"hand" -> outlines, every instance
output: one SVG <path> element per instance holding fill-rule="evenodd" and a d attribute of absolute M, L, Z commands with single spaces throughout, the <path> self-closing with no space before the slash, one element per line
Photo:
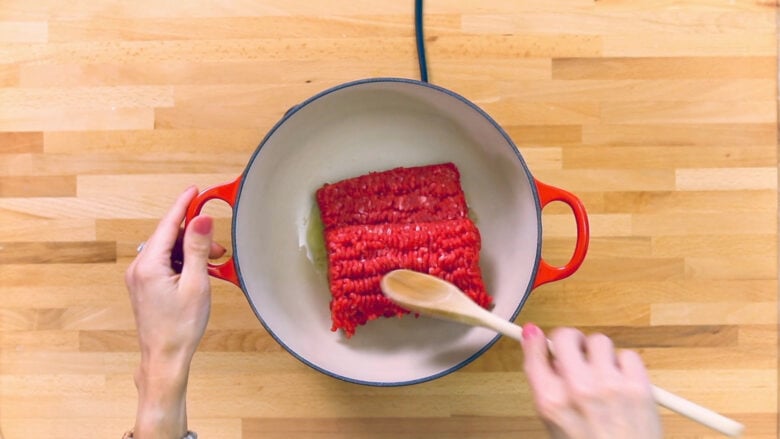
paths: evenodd
<path fill-rule="evenodd" d="M 655 439 L 663 437 L 658 411 L 652 396 L 650 380 L 640 357 L 634 351 L 620 351 L 616 353 L 611 340 L 602 334 L 597 334 L 586 337 L 580 332 L 571 328 L 561 328 L 553 332 L 551 339 L 555 352 L 554 360 L 549 357 L 546 336 L 537 326 L 526 324 L 524 330 L 522 346 L 525 354 L 525 369 L 538 413 L 553 437 L 557 439 L 607 439 L 616 438 Z"/>
<path fill-rule="evenodd" d="M 197 188 L 191 187 L 181 194 L 127 270 L 125 279 L 134 313 L 141 353 L 141 363 L 135 377 L 139 400 L 135 431 L 136 439 L 184 437 L 187 431 L 185 399 L 190 362 L 205 331 L 210 312 L 210 282 L 206 267 L 209 257 L 219 257 L 226 251 L 212 242 L 213 219 L 207 216 L 198 216 L 191 221 L 183 235 L 180 227 L 188 205 L 197 193 Z M 181 254 L 184 264 L 175 264 Z"/>

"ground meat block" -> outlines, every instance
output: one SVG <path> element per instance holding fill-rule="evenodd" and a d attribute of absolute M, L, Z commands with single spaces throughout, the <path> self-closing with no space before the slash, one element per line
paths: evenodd
<path fill-rule="evenodd" d="M 367 175 L 324 186 L 316 194 L 323 218 L 326 248 L 328 257 L 328 275 L 332 297 L 331 304 L 332 330 L 342 329 L 349 338 L 358 327 L 375 318 L 399 316 L 408 313 L 383 295 L 379 286 L 382 276 L 392 270 L 403 268 L 431 274 L 451 282 L 460 288 L 477 303 L 488 309 L 492 300 L 485 290 L 479 265 L 480 237 L 478 229 L 469 218 L 457 168 L 452 163 L 411 168 L 400 168 Z"/>
<path fill-rule="evenodd" d="M 333 184 L 327 184 L 317 191 L 317 198 L 325 230 L 340 226 L 373 224 L 426 222 L 467 217 L 467 207 L 464 195 L 460 185 L 460 174 L 453 163 L 412 168 L 398 168 L 388 171 L 372 173 Z"/>

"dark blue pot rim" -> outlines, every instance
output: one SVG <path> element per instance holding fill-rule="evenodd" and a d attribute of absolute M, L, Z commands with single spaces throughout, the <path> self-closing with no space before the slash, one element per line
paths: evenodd
<path fill-rule="evenodd" d="M 541 247 L 542 229 L 540 201 L 536 185 L 525 161 L 514 143 L 502 127 L 482 109 L 466 98 L 450 90 L 425 82 L 406 78 L 379 77 L 362 79 L 340 84 L 325 90 L 290 108 L 265 136 L 253 153 L 242 175 L 233 208 L 232 229 L 233 255 L 237 255 L 236 248 L 236 213 L 244 187 L 244 182 L 262 148 L 278 129 L 283 125 L 296 113 L 311 103 L 328 95 L 347 88 L 368 84 L 381 83 L 399 83 L 428 88 L 455 98 L 475 111 L 491 124 L 503 137 L 511 148 L 520 162 L 527 178 L 537 207 L 536 212 L 538 228 L 536 256 L 531 278 L 521 299 L 511 317 L 513 321 L 519 314 L 533 287 L 541 256 Z M 471 356 L 451 367 L 438 373 L 412 380 L 402 381 L 369 381 L 356 379 L 338 374 L 314 364 L 294 351 L 268 326 L 249 295 L 242 275 L 240 263 L 236 257 L 235 266 L 241 288 L 258 320 L 279 345 L 304 364 L 326 375 L 351 383 L 380 387 L 391 387 L 411 385 L 434 380 L 461 369 L 482 355 L 499 340 L 501 335 L 497 335 Z"/>

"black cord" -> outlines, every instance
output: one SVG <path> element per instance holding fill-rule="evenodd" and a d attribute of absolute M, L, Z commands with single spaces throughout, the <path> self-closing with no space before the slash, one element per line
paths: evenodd
<path fill-rule="evenodd" d="M 421 81 L 428 82 L 428 78 L 427 63 L 425 53 L 425 45 L 423 31 L 423 0 L 415 0 L 415 29 L 417 50 Z"/>

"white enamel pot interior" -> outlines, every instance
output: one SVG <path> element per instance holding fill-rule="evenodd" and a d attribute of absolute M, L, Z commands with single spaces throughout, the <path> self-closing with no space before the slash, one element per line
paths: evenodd
<path fill-rule="evenodd" d="M 223 199 L 233 207 L 232 231 L 233 247 L 232 259 L 223 264 L 209 266 L 210 275 L 238 284 L 265 329 L 295 357 L 318 371 L 350 382 L 382 386 L 413 384 L 437 378 L 457 370 L 481 355 L 498 339 L 493 331 L 422 317 L 372 320 L 349 339 L 339 332 L 332 332 L 329 307 L 330 296 L 326 273 L 310 260 L 307 235 L 315 192 L 322 184 L 390 168 L 452 162 L 460 169 L 463 190 L 482 237 L 481 264 L 485 283 L 495 302 L 494 313 L 505 319 L 515 319 L 534 286 L 571 275 L 583 261 L 588 245 L 587 215 L 580 201 L 570 193 L 535 181 L 513 142 L 493 119 L 468 100 L 443 88 L 413 80 L 390 78 L 376 78 L 347 83 L 327 90 L 292 108 L 270 131 L 254 153 L 242 175 L 234 181 L 203 191 L 188 208 L 188 220 L 197 214 L 209 199 Z M 571 205 L 579 232 L 572 260 L 563 267 L 553 267 L 541 259 L 542 234 L 541 209 L 555 199 Z"/>

